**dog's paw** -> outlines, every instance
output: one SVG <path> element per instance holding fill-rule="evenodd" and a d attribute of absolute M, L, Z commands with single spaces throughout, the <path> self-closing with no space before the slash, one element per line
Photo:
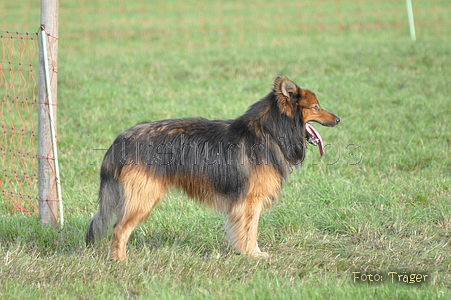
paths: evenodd
<path fill-rule="evenodd" d="M 269 260 L 270 256 L 268 253 L 259 251 L 255 251 L 257 252 L 254 252 L 250 254 L 252 257 L 261 258 L 267 261 Z"/>

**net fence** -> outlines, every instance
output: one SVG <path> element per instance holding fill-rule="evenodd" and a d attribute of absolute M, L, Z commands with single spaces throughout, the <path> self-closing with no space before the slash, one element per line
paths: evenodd
<path fill-rule="evenodd" d="M 116 0 L 108 1 L 96 0 L 88 1 L 84 0 L 76 7 L 61 7 L 61 23 L 74 30 L 66 33 L 76 38 L 82 38 L 91 43 L 99 38 L 110 39 L 117 44 L 118 39 L 130 42 L 137 41 L 153 48 L 198 47 L 213 45 L 236 45 L 259 42 L 288 42 L 292 37 L 307 36 L 336 35 L 378 36 L 387 34 L 394 36 L 409 36 L 409 27 L 405 0 L 349 0 L 297 1 L 275 0 L 202 1 L 187 0 L 165 1 L 128 1 Z M 412 0 L 418 36 L 439 35 L 450 33 L 451 19 L 451 7 L 448 0 Z"/>
<path fill-rule="evenodd" d="M 265 42 L 287 42 L 290 38 L 299 36 L 356 35 L 362 37 L 373 37 L 389 35 L 397 37 L 409 37 L 409 29 L 406 0 L 324 0 L 320 1 L 300 0 L 293 1 L 283 0 L 221 0 L 217 1 L 199 0 L 158 0 L 154 1 L 136 0 L 68 0 L 60 2 L 59 16 L 60 26 L 60 35 L 67 41 L 65 45 L 70 47 L 72 39 L 82 40 L 94 44 L 106 40 L 116 45 L 125 42 L 137 42 L 148 48 L 195 47 L 214 45 L 238 45 L 246 43 Z M 412 0 L 417 37 L 440 36 L 449 36 L 451 32 L 451 6 L 449 0 Z M 39 19 L 39 7 L 31 0 L 18 0 L 13 2 L 7 1 L 0 5 L 0 29 L 7 29 L 14 24 L 20 24 L 21 28 L 35 28 Z"/>
<path fill-rule="evenodd" d="M 1 174 L 0 183 L 1 195 L 3 199 L 2 203 L 10 212 L 20 211 L 27 213 L 37 213 L 37 153 L 36 149 L 37 141 L 37 68 L 38 38 L 37 33 L 25 33 L 0 31 L 0 38 L 2 49 L 0 63 L 1 134 L 0 146 Z"/>

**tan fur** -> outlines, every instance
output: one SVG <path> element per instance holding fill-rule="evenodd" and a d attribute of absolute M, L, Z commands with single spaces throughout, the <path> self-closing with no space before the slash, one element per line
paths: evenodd
<path fill-rule="evenodd" d="M 125 205 L 119 214 L 115 224 L 111 244 L 111 258 L 115 260 L 126 260 L 126 244 L 133 229 L 147 218 L 152 209 L 159 203 L 166 193 L 168 185 L 181 186 L 189 196 L 211 207 L 227 214 L 226 231 L 233 249 L 239 253 L 266 257 L 267 253 L 262 253 L 257 244 L 257 233 L 259 216 L 263 210 L 270 207 L 273 200 L 277 198 L 282 184 L 280 177 L 272 167 L 267 165 L 258 166 L 249 180 L 251 184 L 246 198 L 235 202 L 223 201 L 216 195 L 212 186 L 205 180 L 198 179 L 196 182 L 182 178 L 174 178 L 165 182 L 153 176 L 142 166 L 129 165 L 122 170 L 119 181 L 124 191 Z"/>
<path fill-rule="evenodd" d="M 226 226 L 227 237 L 230 241 L 232 248 L 237 252 L 243 254 L 248 254 L 254 256 L 268 257 L 268 254 L 260 251 L 257 242 L 258 223 L 261 212 L 265 209 L 270 207 L 272 201 L 277 198 L 282 184 L 280 177 L 272 167 L 264 165 L 257 167 L 260 169 L 252 175 L 250 180 L 251 186 L 248 194 L 244 200 L 237 203 L 232 207 L 227 217 Z"/>
<path fill-rule="evenodd" d="M 301 99 L 298 104 L 302 108 L 303 123 L 306 123 L 310 121 L 314 121 L 319 123 L 325 126 L 335 126 L 337 123 L 337 117 L 331 113 L 321 108 L 321 107 L 315 94 L 307 89 L 301 89 Z"/>
<path fill-rule="evenodd" d="M 226 212 L 230 210 L 230 202 L 223 199 L 216 192 L 210 179 L 206 177 L 188 178 L 181 176 L 174 176 L 173 178 L 169 178 L 167 182 L 169 186 L 173 186 L 177 188 L 181 188 L 190 198 L 194 199 L 200 203 L 205 205 L 217 211 L 222 212 Z"/>
<path fill-rule="evenodd" d="M 145 170 L 145 167 L 131 165 L 125 167 L 122 171 L 119 181 L 123 188 L 124 192 L 125 204 L 119 214 L 116 222 L 114 225 L 113 237 L 111 243 L 111 258 L 117 260 L 126 260 L 126 245 L 129 237 L 133 229 L 142 222 L 146 220 L 153 207 L 160 202 L 167 189 L 163 182 Z"/>

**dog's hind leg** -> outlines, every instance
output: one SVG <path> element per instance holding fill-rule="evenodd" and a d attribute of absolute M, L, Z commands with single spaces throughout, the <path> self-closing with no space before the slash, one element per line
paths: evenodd
<path fill-rule="evenodd" d="M 120 180 L 124 191 L 124 202 L 121 206 L 117 221 L 114 225 L 113 235 L 112 240 L 110 245 L 111 251 L 110 255 L 112 260 L 126 260 L 126 245 L 133 229 L 142 222 L 146 220 L 153 207 L 160 201 L 166 192 L 166 188 L 163 183 L 155 178 L 151 175 L 145 172 L 137 172 L 132 169 L 125 174 Z"/>
<path fill-rule="evenodd" d="M 226 233 L 233 249 L 240 254 L 247 254 L 253 256 L 265 258 L 269 256 L 267 253 L 261 251 L 257 244 L 258 226 L 259 218 L 263 208 L 263 203 L 262 198 L 256 197 L 248 196 L 244 202 L 238 203 L 233 206 L 227 217 L 226 226 Z"/>

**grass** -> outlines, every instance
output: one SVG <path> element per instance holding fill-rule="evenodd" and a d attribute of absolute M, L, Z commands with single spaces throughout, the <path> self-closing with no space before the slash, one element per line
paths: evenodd
<path fill-rule="evenodd" d="M 451 170 L 449 117 L 451 113 L 449 98 L 451 67 L 449 56 L 450 42 L 435 37 L 423 38 L 412 44 L 407 38 L 381 37 L 377 39 L 323 36 L 294 36 L 284 37 L 290 43 L 262 42 L 195 48 L 154 49 L 119 41 L 120 48 L 111 41 L 86 47 L 83 40 L 60 40 L 59 73 L 59 152 L 64 192 L 66 226 L 60 230 L 41 226 L 36 216 L 10 215 L 4 205 L 0 205 L 0 298 L 105 299 L 137 298 L 180 299 L 449 299 L 451 295 L 451 262 L 449 254 L 451 243 L 451 211 L 450 202 Z M 104 150 L 119 133 L 139 122 L 170 118 L 201 116 L 213 119 L 237 118 L 250 104 L 267 95 L 276 75 L 285 76 L 316 92 L 323 107 L 341 117 L 342 123 L 336 128 L 317 127 L 327 144 L 325 159 L 320 159 L 316 148 L 310 147 L 302 169 L 295 170 L 285 185 L 280 199 L 260 218 L 260 248 L 272 254 L 270 262 L 234 255 L 224 239 L 222 216 L 195 205 L 183 195 L 174 192 L 152 212 L 148 221 L 134 231 L 130 240 L 128 260 L 123 263 L 109 262 L 107 239 L 95 249 L 86 248 L 83 241 L 87 222 L 97 209 L 96 196 L 99 180 L 98 169 L 104 154 Z M 429 275 L 425 282 L 413 284 L 390 281 L 389 272 Z M 382 275 L 383 282 L 354 282 L 353 272 Z"/>

